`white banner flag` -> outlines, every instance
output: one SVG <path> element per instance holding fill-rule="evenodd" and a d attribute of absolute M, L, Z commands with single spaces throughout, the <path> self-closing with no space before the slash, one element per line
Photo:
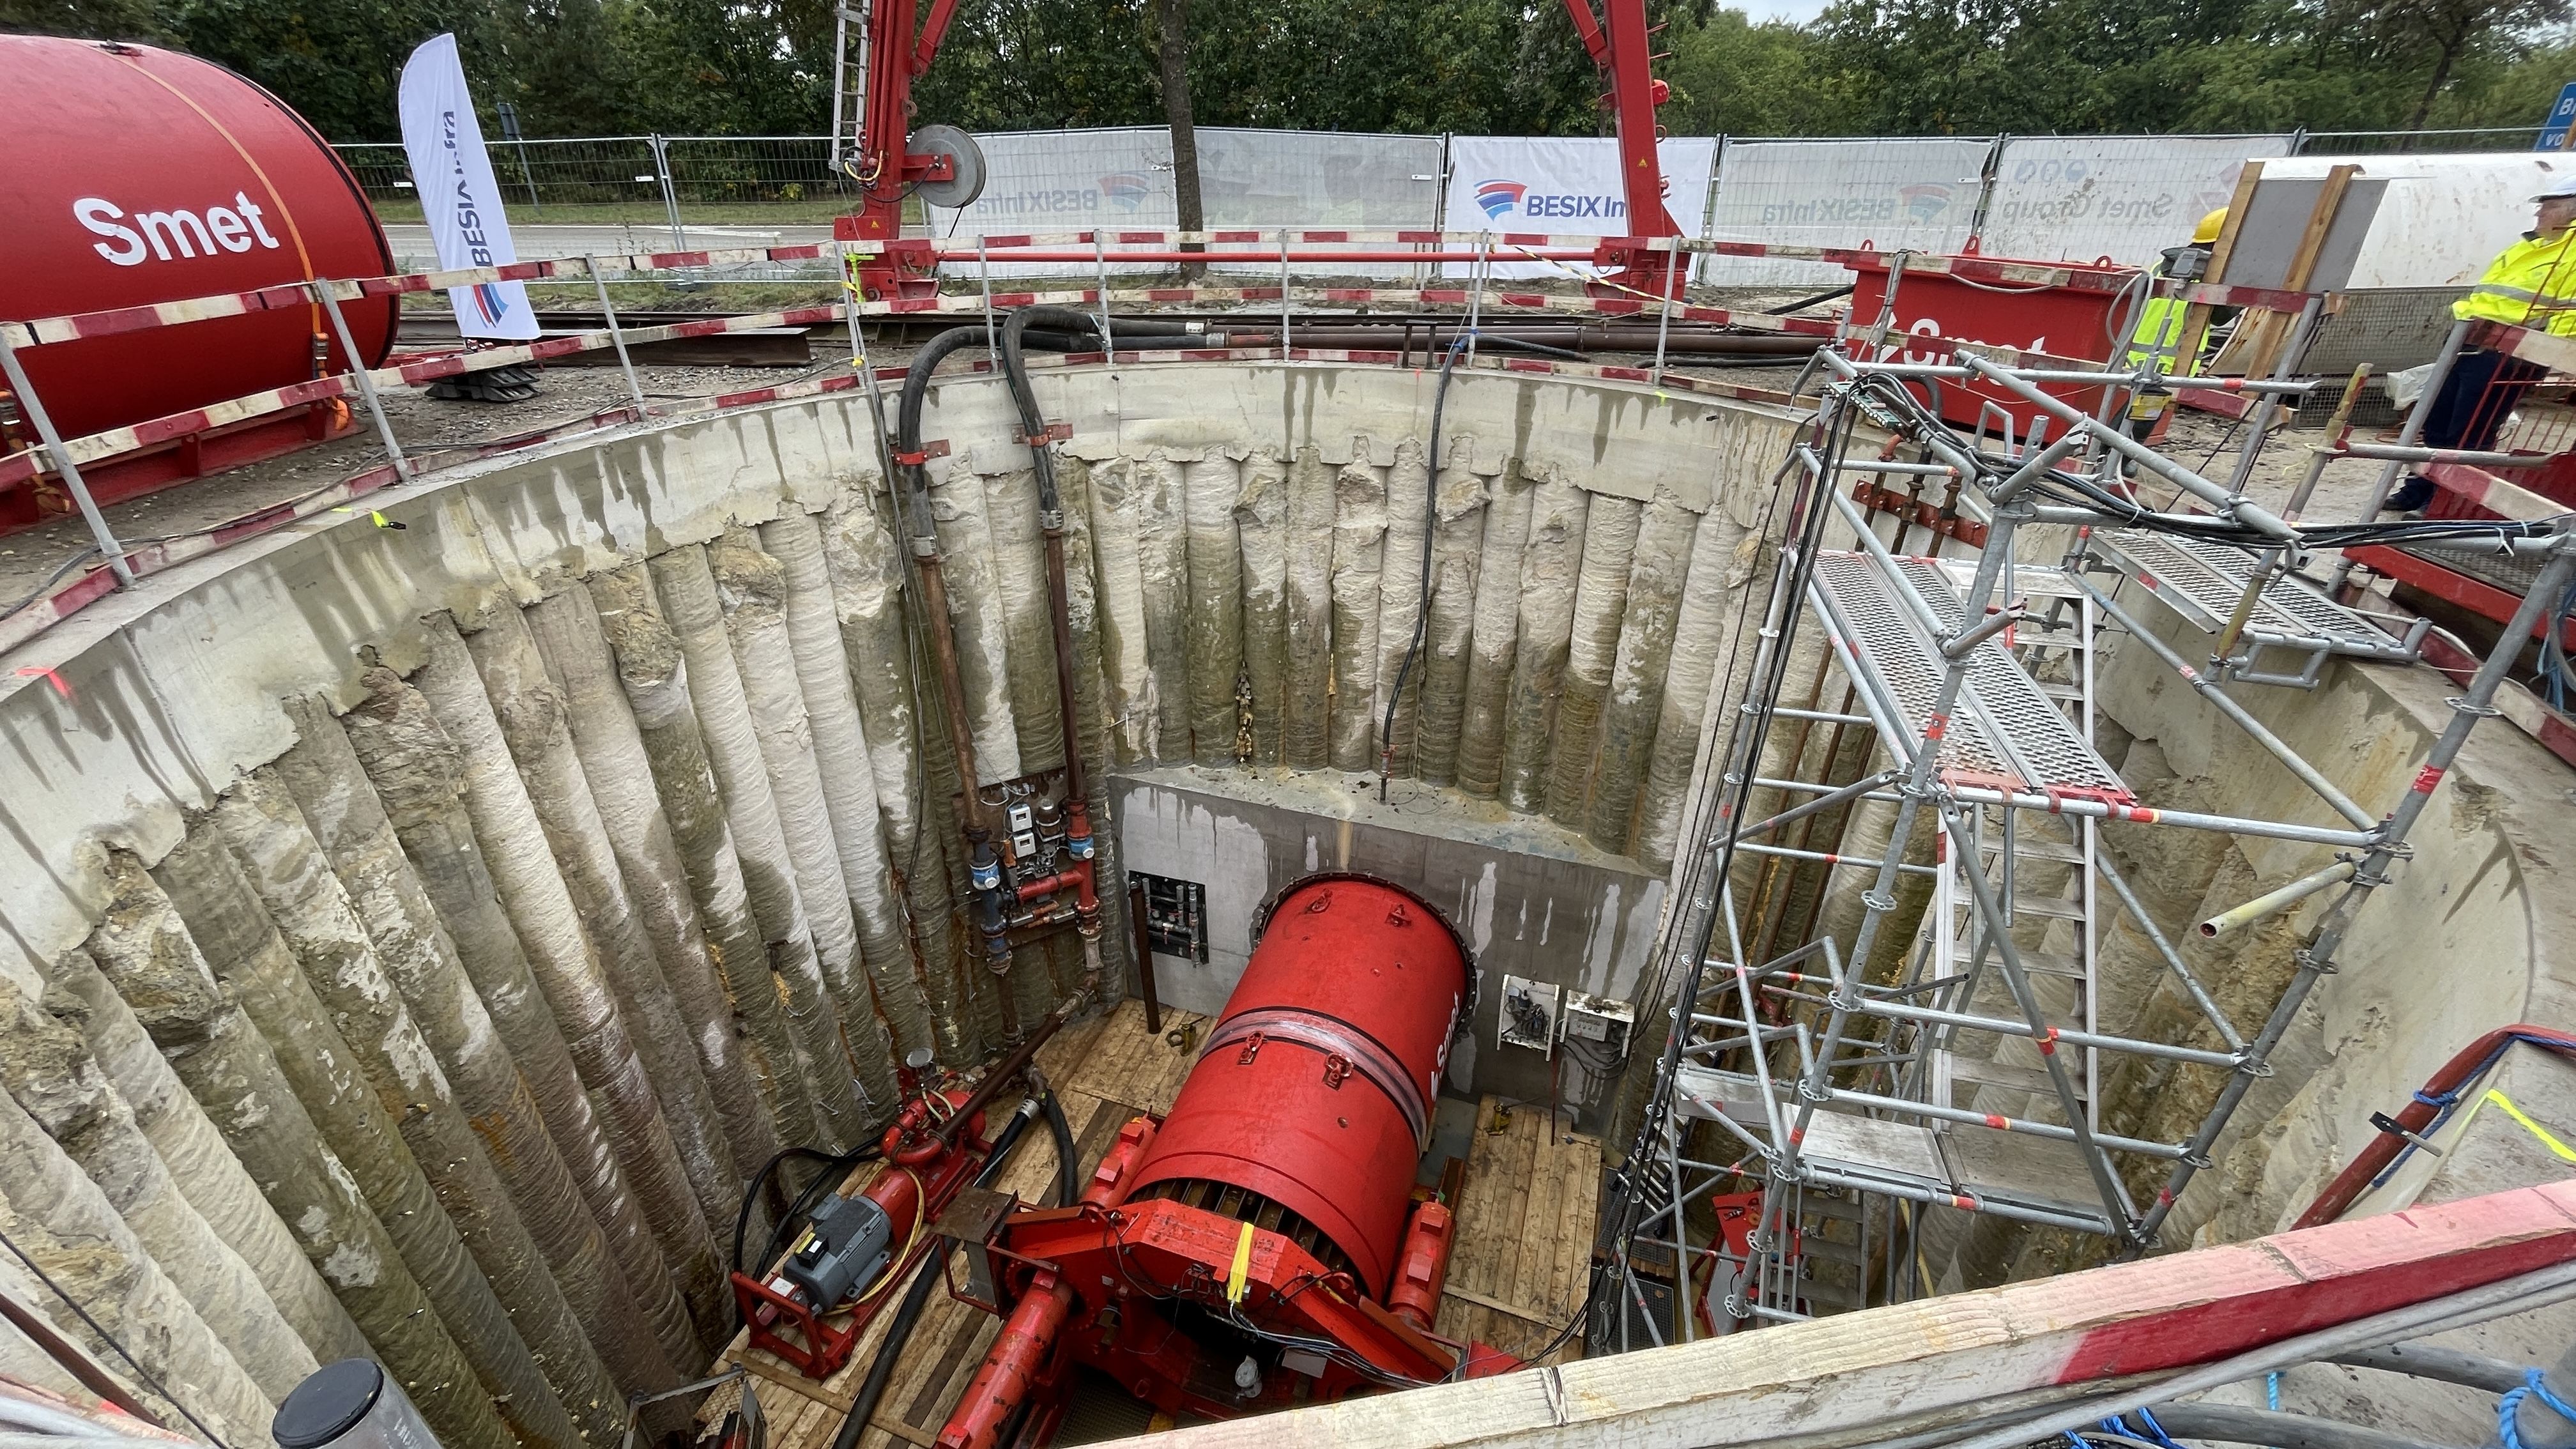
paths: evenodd
<path fill-rule="evenodd" d="M 408 162 L 442 269 L 503 266 L 517 260 L 494 175 L 479 129 L 452 34 L 441 34 L 422 44 L 408 60 L 401 77 L 399 110 Z M 522 283 L 513 281 L 450 289 L 450 298 L 462 336 L 485 339 L 532 340 L 540 335 Z"/>

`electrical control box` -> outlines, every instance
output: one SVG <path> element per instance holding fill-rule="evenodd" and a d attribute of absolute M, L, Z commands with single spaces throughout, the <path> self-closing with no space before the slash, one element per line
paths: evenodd
<path fill-rule="evenodd" d="M 1205 887 L 1202 883 L 1130 871 L 1130 879 L 1142 885 L 1145 898 L 1145 921 L 1149 950 L 1206 966 L 1209 958 Z"/>
<path fill-rule="evenodd" d="M 1633 1033 L 1635 1009 L 1633 1003 L 1576 991 L 1565 1000 L 1562 1011 L 1561 1036 L 1578 1054 L 1592 1056 L 1606 1064 L 1626 1058 Z"/>
<path fill-rule="evenodd" d="M 1498 1045 L 1535 1049 L 1552 1058 L 1557 1038 L 1557 1026 L 1564 998 L 1564 987 L 1506 974 L 1498 1021 Z"/>
<path fill-rule="evenodd" d="M 1032 807 L 1027 802 L 1011 805 L 1007 813 L 1007 820 L 1016 857 L 1024 861 L 1037 858 L 1038 844 Z"/>

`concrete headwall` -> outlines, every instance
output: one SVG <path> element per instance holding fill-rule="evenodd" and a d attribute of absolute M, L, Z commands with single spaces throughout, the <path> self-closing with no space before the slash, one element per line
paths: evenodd
<path fill-rule="evenodd" d="M 1511 975 L 1634 1003 L 1660 924 L 1666 883 L 1542 821 L 1520 820 L 1495 807 L 1480 811 L 1420 782 L 1398 781 L 1380 806 L 1373 776 L 1167 767 L 1122 771 L 1112 787 L 1117 826 L 1129 870 L 1202 883 L 1207 887 L 1208 962 L 1156 953 L 1157 986 L 1165 1003 L 1194 1011 L 1216 1012 L 1239 979 L 1250 953 L 1252 919 L 1270 893 L 1316 871 L 1357 871 L 1410 888 L 1443 912 L 1465 937 L 1479 971 L 1474 1017 L 1449 1056 L 1448 1088 L 1544 1102 L 1556 1093 L 1594 1131 L 1615 1089 L 1622 1059 L 1565 1052 L 1560 1063 L 1537 1050 L 1497 1042 L 1504 977 Z"/>

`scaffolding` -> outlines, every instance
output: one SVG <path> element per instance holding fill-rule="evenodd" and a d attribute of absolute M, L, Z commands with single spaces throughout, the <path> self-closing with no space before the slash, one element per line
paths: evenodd
<path fill-rule="evenodd" d="M 1697 853 L 1685 867 L 1665 944 L 1671 1027 L 1618 1195 L 1618 1219 L 1594 1297 L 1593 1343 L 1625 1349 L 1931 1293 L 1925 1233 L 1958 1234 L 1967 1214 L 2096 1236 L 2123 1257 L 2147 1251 L 2378 885 L 2542 614 L 2576 576 L 2571 518 L 2480 524 L 2293 525 L 2245 497 L 2246 465 L 2219 484 L 2133 440 L 2118 424 L 2127 396 L 2164 385 L 2151 355 L 2134 373 L 2017 370 L 1962 347 L 1946 365 L 1894 365 L 1825 352 L 1816 419 L 1793 446 L 1774 503 L 1776 558 L 1766 610 L 1739 645 L 1741 703 L 1710 767 Z M 2537 568 L 2515 619 L 2467 686 L 2409 790 L 2385 817 L 2366 811 L 2231 696 L 2243 687 L 2317 688 L 2327 659 L 2411 660 L 2423 634 L 2345 609 L 2300 574 L 2319 552 L 2400 537 L 2411 547 L 2510 555 Z M 2113 643 L 2153 654 L 2297 779 L 2341 823 L 2320 825 L 2147 807 L 2094 748 L 2096 655 Z M 2201 922 L 2159 922 L 2096 837 L 2109 821 L 2307 843 L 2333 853 L 2324 869 Z M 2235 1019 L 2197 976 L 2175 939 L 2232 932 L 2333 891 L 2262 1019 Z M 2099 951 L 2124 916 L 2207 1027 L 2187 1044 L 2117 1034 L 2100 1019 Z M 2226 1075 L 2208 1112 L 2180 1141 L 2106 1131 L 2102 1086 L 2122 1060 L 2197 1065 Z M 1911 514 L 1864 511 L 1906 475 L 1955 481 L 1988 521 L 1982 549 L 1953 559 L 1907 553 Z M 1947 426 L 1911 389 L 1970 386 L 2015 400 L 2028 436 Z M 1810 629 L 1841 682 L 1842 707 L 1798 693 L 1788 659 Z M 2187 660 L 2138 612 L 2155 607 L 2212 637 L 2207 660 Z M 1817 930 L 1823 881 L 1859 885 L 1857 925 Z M 2129 479 L 2169 482 L 2207 511 L 2157 512 Z M 2304 387 L 2279 376 L 2244 383 L 2262 416 Z M 1780 905 L 1786 871 L 1806 873 L 1805 919 Z M 2031 529 L 2055 525 L 2072 541 L 2054 564 L 2022 557 L 2050 551 Z M 2090 412 L 2060 398 L 2068 383 L 2099 390 Z M 1867 805 L 1885 836 L 1854 825 Z"/>

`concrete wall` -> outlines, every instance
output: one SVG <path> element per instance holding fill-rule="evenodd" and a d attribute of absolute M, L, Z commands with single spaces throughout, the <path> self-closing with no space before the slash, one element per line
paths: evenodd
<path fill-rule="evenodd" d="M 1253 915 L 1272 891 L 1315 871 L 1358 871 L 1411 888 L 1442 911 L 1466 938 L 1480 972 L 1476 1011 L 1450 1058 L 1448 1089 L 1542 1101 L 1557 1093 L 1596 1131 L 1617 1078 L 1561 1051 L 1556 1063 L 1534 1049 L 1496 1044 L 1504 975 L 1509 974 L 1633 1002 L 1659 926 L 1666 883 L 1550 824 L 1471 807 L 1443 790 L 1400 780 L 1380 806 L 1373 776 L 1166 767 L 1120 772 L 1111 794 L 1128 869 L 1207 884 L 1208 963 L 1156 954 L 1157 983 L 1166 1004 L 1201 1012 L 1220 1010 L 1249 957 Z"/>
<path fill-rule="evenodd" d="M 376 495 L 374 514 L 327 515 L 146 580 L 0 661 L 0 1022 L 67 1065 L 1 1079 L 0 1217 L 29 1240 L 110 1247 L 55 1260 L 76 1291 L 168 1323 L 162 1372 L 244 1442 L 304 1363 L 372 1351 L 405 1377 L 451 1449 L 604 1444 L 624 1396 L 697 1369 L 725 1325 L 718 1260 L 746 1174 L 782 1141 L 846 1146 L 890 1110 L 893 1058 L 919 1045 L 970 1065 L 1000 1039 L 998 984 L 958 950 L 959 853 L 943 849 L 942 723 L 916 716 L 910 590 L 865 404 L 847 395 L 579 438 Z M 1041 406 L 1072 428 L 1064 463 L 1078 710 L 1100 820 L 1111 767 L 1206 766 L 1339 782 L 1329 765 L 1374 765 L 1400 673 L 1392 751 L 1405 802 L 1482 822 L 1479 847 L 1430 840 L 1427 818 L 1335 846 L 1418 881 L 1502 962 L 1613 992 L 1632 990 L 1732 616 L 1752 570 L 1743 539 L 1795 423 L 1768 410 L 1522 374 L 1460 375 L 1431 466 L 1432 380 L 1398 368 L 1182 364 L 1043 372 Z M 984 780 L 1040 771 L 1063 758 L 1033 484 L 996 379 L 933 388 L 925 432 L 948 444 L 930 492 Z M 1063 939 L 1021 952 L 1002 985 L 1026 1021 L 1077 986 L 1081 954 Z M 1102 835 L 1110 999 L 1128 980 L 1116 830 Z M 1302 837 L 1247 880 L 1303 868 Z M 198 1264 L 209 1238 L 240 1246 L 222 1272 Z M 1536 1098 L 1546 1078 L 1497 1072 L 1491 1083 Z M 79 1112 L 55 1099 L 58 1081 L 93 1083 Z"/>

